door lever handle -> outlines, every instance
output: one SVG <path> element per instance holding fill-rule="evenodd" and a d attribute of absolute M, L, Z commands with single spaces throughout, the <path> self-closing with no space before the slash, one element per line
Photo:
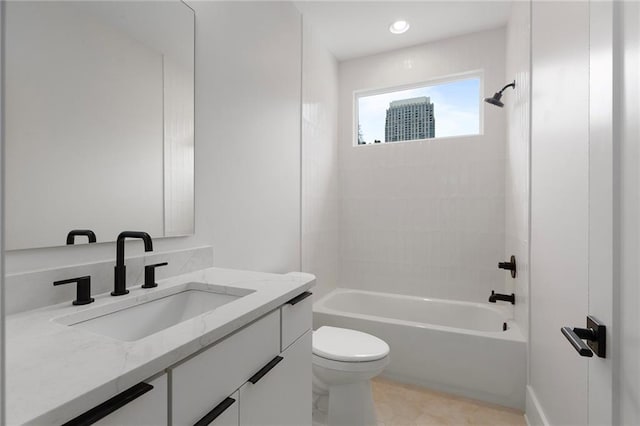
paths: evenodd
<path fill-rule="evenodd" d="M 581 356 L 586 357 L 593 357 L 593 352 L 589 348 L 578 335 L 574 330 L 581 330 L 579 329 L 573 329 L 570 327 L 562 327 L 561 330 L 562 334 L 566 337 L 574 348 Z"/>
<path fill-rule="evenodd" d="M 577 352 L 584 357 L 592 357 L 594 353 L 599 357 L 606 358 L 606 327 L 592 316 L 587 316 L 587 328 L 580 328 L 562 327 L 561 331 Z"/>

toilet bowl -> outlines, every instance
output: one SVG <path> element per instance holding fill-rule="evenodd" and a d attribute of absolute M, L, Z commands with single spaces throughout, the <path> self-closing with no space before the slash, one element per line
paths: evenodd
<path fill-rule="evenodd" d="M 313 332 L 313 353 L 312 357 L 313 381 L 313 425 L 344 426 L 358 426 L 373 425 L 377 423 L 371 390 L 370 379 L 380 374 L 389 363 L 389 347 L 387 343 L 372 335 L 354 330 L 324 326 Z"/>

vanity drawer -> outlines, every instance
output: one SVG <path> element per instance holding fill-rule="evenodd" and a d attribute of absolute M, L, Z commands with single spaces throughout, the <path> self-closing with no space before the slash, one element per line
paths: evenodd
<path fill-rule="evenodd" d="M 171 370 L 172 394 L 172 416 L 173 426 L 191 426 L 231 395 L 259 369 L 279 354 L 280 311 L 276 310 L 223 340 L 201 353 Z"/>
<path fill-rule="evenodd" d="M 300 294 L 289 301 L 281 307 L 282 316 L 281 337 L 281 351 L 283 351 L 306 332 L 312 328 L 312 297 L 312 293 L 307 291 Z"/>

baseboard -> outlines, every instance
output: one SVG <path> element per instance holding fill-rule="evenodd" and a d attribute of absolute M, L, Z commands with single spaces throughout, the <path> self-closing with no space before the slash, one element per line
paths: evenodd
<path fill-rule="evenodd" d="M 532 387 L 528 384 L 526 391 L 526 403 L 525 420 L 529 426 L 549 426 L 549 423 L 539 402 Z"/>

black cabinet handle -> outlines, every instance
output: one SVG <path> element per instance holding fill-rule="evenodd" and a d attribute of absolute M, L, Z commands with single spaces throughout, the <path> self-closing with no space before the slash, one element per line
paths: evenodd
<path fill-rule="evenodd" d="M 277 356 L 273 359 L 261 369 L 250 378 L 248 380 L 249 383 L 255 384 L 279 363 L 284 359 L 280 356 Z"/>
<path fill-rule="evenodd" d="M 146 393 L 153 389 L 152 385 L 143 382 L 136 385 L 111 398 L 103 403 L 67 422 L 62 425 L 65 426 L 86 426 L 94 424 L 108 415 L 119 409 Z"/>
<path fill-rule="evenodd" d="M 313 293 L 306 291 L 286 302 L 286 304 L 293 305 L 297 304 L 298 303 L 312 295 Z"/>
<path fill-rule="evenodd" d="M 207 426 L 223 413 L 231 406 L 237 401 L 231 397 L 227 397 L 226 399 L 219 404 L 197 422 L 193 426 Z"/>

